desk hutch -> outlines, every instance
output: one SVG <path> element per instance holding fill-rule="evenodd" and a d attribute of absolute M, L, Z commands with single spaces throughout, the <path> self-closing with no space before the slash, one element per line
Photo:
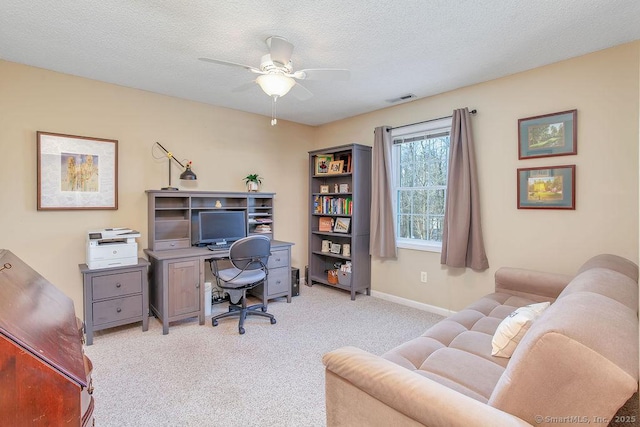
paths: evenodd
<path fill-rule="evenodd" d="M 204 296 L 205 262 L 217 255 L 206 248 L 192 246 L 197 240 L 199 212 L 205 211 L 222 210 L 242 211 L 246 213 L 248 235 L 259 234 L 267 235 L 271 240 L 272 254 L 269 260 L 269 274 L 267 285 L 255 289 L 265 305 L 271 299 L 279 297 L 287 297 L 287 303 L 291 301 L 291 243 L 273 240 L 273 205 L 274 193 L 147 190 L 148 202 L 148 249 L 143 250 L 151 261 L 149 303 L 150 310 L 163 322 L 163 334 L 168 333 L 169 322 L 197 316 L 200 324 L 204 324 Z M 270 224 L 270 231 L 261 233 L 259 225 Z"/>

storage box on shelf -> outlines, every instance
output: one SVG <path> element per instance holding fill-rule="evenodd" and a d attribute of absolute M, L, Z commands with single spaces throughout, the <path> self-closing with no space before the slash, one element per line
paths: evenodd
<path fill-rule="evenodd" d="M 350 291 L 352 301 L 357 292 L 370 292 L 369 224 L 371 196 L 371 147 L 358 144 L 348 144 L 309 152 L 310 183 L 309 258 L 309 284 L 320 283 Z M 351 272 L 336 283 L 331 283 L 328 279 L 327 271 L 338 269 L 345 263 L 351 263 Z M 331 168 L 320 168 L 320 161 L 330 161 L 330 159 L 343 161 L 341 172 L 331 173 Z"/>

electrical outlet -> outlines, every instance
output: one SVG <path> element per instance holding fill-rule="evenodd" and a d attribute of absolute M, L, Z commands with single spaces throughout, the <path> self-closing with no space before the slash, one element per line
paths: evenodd
<path fill-rule="evenodd" d="M 424 271 L 420 273 L 420 281 L 423 283 L 427 283 L 427 272 L 424 272 Z"/>

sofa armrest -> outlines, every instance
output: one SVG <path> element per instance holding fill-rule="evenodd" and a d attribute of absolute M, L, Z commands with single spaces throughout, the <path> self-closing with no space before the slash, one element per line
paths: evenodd
<path fill-rule="evenodd" d="M 509 426 L 530 426 L 530 424 L 512 415 L 464 395 L 434 381 L 380 357 L 354 347 L 344 347 L 323 355 L 323 362 L 326 368 L 326 375 L 331 376 L 335 375 L 343 379 L 342 383 L 349 387 L 355 387 L 388 407 L 419 424 L 432 427 L 468 426 L 474 425 Z M 344 391 L 333 390 L 332 382 L 326 382 L 327 423 L 329 427 L 343 425 L 380 425 L 381 414 L 370 412 L 360 416 L 368 419 L 345 420 L 343 415 L 354 417 L 351 411 L 355 402 L 344 398 Z"/>
<path fill-rule="evenodd" d="M 504 292 L 519 296 L 530 297 L 534 299 L 541 297 L 553 299 L 556 299 L 565 287 L 567 286 L 574 276 L 516 268 L 502 267 L 495 272 L 495 288 L 496 292 Z"/>

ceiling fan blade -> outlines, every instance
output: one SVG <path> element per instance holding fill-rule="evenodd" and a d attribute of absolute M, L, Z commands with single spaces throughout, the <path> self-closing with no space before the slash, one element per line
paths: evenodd
<path fill-rule="evenodd" d="M 284 38 L 277 36 L 271 36 L 266 41 L 270 51 L 271 60 L 283 66 L 289 63 L 293 50 L 294 46 Z"/>
<path fill-rule="evenodd" d="M 311 92 L 303 86 L 296 82 L 296 83 L 291 89 L 289 93 L 294 97 L 299 100 L 304 101 L 309 99 L 313 96 L 312 92 Z"/>
<path fill-rule="evenodd" d="M 293 77 L 298 79 L 305 80 L 323 80 L 346 81 L 350 79 L 350 71 L 345 69 L 306 69 L 304 70 L 299 70 L 292 74 Z"/>
<path fill-rule="evenodd" d="M 200 60 L 206 62 L 230 66 L 232 66 L 244 68 L 254 73 L 261 74 L 263 74 L 263 72 L 257 68 L 242 64 L 221 60 L 206 58 L 197 58 Z"/>
<path fill-rule="evenodd" d="M 231 91 L 234 92 L 240 92 L 248 90 L 252 88 L 257 85 L 257 83 L 254 79 L 254 81 L 249 82 L 241 85 L 232 89 Z"/>

